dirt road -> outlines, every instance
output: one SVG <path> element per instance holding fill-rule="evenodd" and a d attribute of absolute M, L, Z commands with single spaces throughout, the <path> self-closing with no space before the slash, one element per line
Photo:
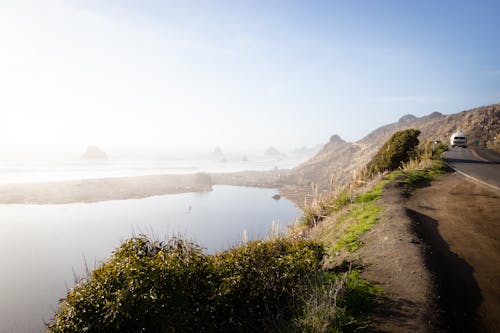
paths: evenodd
<path fill-rule="evenodd" d="M 443 311 L 443 316 L 446 322 L 444 329 L 450 332 L 500 332 L 500 192 L 483 185 L 473 182 L 457 173 L 452 173 L 441 177 L 433 182 L 432 186 L 420 189 L 406 202 L 407 213 L 414 222 L 415 233 L 426 243 L 425 263 L 433 275 L 439 297 L 439 304 Z"/>

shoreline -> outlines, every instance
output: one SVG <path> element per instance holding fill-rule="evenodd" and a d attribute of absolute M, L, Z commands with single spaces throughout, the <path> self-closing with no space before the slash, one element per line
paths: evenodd
<path fill-rule="evenodd" d="M 212 185 L 210 177 L 206 174 L 197 174 L 169 175 L 155 175 L 88 179 L 29 183 L 20 183 L 0 184 L 0 204 L 54 204 L 87 203 L 114 200 L 137 199 L 160 195 L 212 191 Z"/>
<path fill-rule="evenodd" d="M 287 174 L 289 170 L 280 170 L 276 171 L 246 171 L 227 173 L 164 174 L 154 175 L 87 179 L 23 183 L 12 183 L 0 184 L 0 204 L 34 204 L 38 205 L 53 204 L 88 203 L 115 200 L 138 199 L 161 195 L 212 191 L 214 185 L 227 185 L 277 189 L 281 195 L 291 201 L 299 208 L 303 202 L 300 192 L 296 187 L 284 184 L 280 179 L 283 174 Z"/>

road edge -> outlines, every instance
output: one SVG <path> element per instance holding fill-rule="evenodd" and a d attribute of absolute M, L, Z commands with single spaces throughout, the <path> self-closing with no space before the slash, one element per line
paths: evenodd
<path fill-rule="evenodd" d="M 443 157 L 443 155 L 448 151 L 445 151 L 440 155 L 441 159 L 445 165 L 453 170 L 458 173 L 478 183 L 489 187 L 495 190 L 500 191 L 500 187 L 490 184 L 475 177 L 461 171 L 453 167 L 451 164 L 447 163 Z"/>

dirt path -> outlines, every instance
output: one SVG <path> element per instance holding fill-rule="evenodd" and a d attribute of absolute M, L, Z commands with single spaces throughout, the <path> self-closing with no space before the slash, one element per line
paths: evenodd
<path fill-rule="evenodd" d="M 402 193 L 402 188 L 393 183 L 386 186 L 383 198 L 378 203 L 384 206 L 384 212 L 380 222 L 361 237 L 365 244 L 359 251 L 359 256 L 366 267 L 363 272 L 363 277 L 378 284 L 382 287 L 383 293 L 377 300 L 372 315 L 373 326 L 370 331 L 381 332 L 435 332 L 441 321 L 435 296 L 432 276 L 425 266 L 424 247 L 423 241 L 419 238 L 414 229 L 412 219 L 408 217 L 404 204 L 406 200 Z"/>
<path fill-rule="evenodd" d="M 373 331 L 382 332 L 500 332 L 500 194 L 488 187 L 475 183 L 456 173 L 449 173 L 435 180 L 431 186 L 417 190 L 408 200 L 396 182 L 386 187 L 383 199 L 378 203 L 385 207 L 381 221 L 361 238 L 366 245 L 360 249 L 358 255 L 366 266 L 363 273 L 364 277 L 381 285 L 383 293 L 378 299 L 373 311 Z"/>
<path fill-rule="evenodd" d="M 477 184 L 458 174 L 452 173 L 441 177 L 432 183 L 432 186 L 418 190 L 406 204 L 409 216 L 414 220 L 415 230 L 420 238 L 424 239 L 428 247 L 425 256 L 426 265 L 434 275 L 437 289 L 440 296 L 440 302 L 448 332 L 500 332 L 500 193 L 482 185 Z"/>

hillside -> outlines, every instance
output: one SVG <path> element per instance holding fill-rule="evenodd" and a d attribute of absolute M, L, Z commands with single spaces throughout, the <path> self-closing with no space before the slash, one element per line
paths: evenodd
<path fill-rule="evenodd" d="M 410 128 L 416 128 L 421 129 L 420 142 L 439 140 L 447 143 L 450 135 L 459 128 L 469 135 L 469 142 L 477 141 L 480 146 L 496 149 L 500 149 L 500 103 L 477 108 L 450 115 L 445 115 L 435 112 L 423 117 L 418 117 L 411 115 L 404 116 L 397 122 L 378 128 L 362 139 L 352 143 L 344 141 L 337 135 L 333 135 L 323 149 L 308 161 L 291 170 L 291 172 L 281 179 L 285 186 L 293 184 L 298 185 L 304 192 L 311 192 L 312 184 L 316 186 L 320 192 L 329 190 L 350 181 L 355 173 L 365 166 L 375 153 L 392 134 L 397 131 Z"/>

